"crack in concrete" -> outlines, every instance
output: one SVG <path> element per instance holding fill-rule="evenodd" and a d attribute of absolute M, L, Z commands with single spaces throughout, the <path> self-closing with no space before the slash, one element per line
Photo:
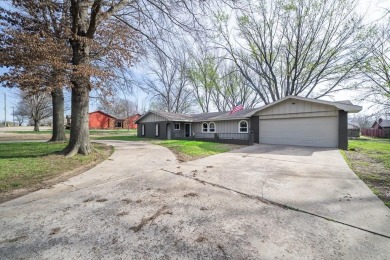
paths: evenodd
<path fill-rule="evenodd" d="M 286 162 L 297 163 L 296 161 L 288 160 L 277 159 L 262 157 L 256 156 L 252 156 L 249 154 L 246 155 L 242 157 L 249 157 L 254 158 L 267 160 L 280 161 Z M 320 164 L 307 163 L 303 162 L 298 162 L 301 164 L 312 165 L 316 166 L 320 166 L 325 167 L 323 166 L 335 168 L 341 168 L 337 166 L 336 166 Z"/>
<path fill-rule="evenodd" d="M 309 215 L 330 221 L 339 224 L 346 226 L 366 232 L 379 236 L 390 239 L 390 236 L 373 231 L 363 228 L 356 226 L 321 215 L 297 208 L 280 203 L 255 195 L 251 195 L 240 191 L 229 188 L 219 184 L 217 184 L 189 176 L 187 176 L 182 174 L 178 175 L 177 173 L 164 169 L 160 169 L 163 171 L 179 176 L 194 180 L 203 184 L 206 185 L 206 184 L 232 192 L 234 192 L 248 198 L 256 200 L 261 202 L 267 205 L 271 205 L 287 210 L 291 210 Z"/>

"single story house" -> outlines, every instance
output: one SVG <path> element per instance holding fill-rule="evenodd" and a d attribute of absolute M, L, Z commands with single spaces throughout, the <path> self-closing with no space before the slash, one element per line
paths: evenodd
<path fill-rule="evenodd" d="M 228 112 L 218 112 L 198 114 L 182 114 L 157 111 L 148 111 L 136 121 L 138 125 L 137 135 L 141 137 L 164 139 L 186 139 L 205 140 L 250 145 L 254 143 L 308 146 L 321 147 L 330 147 L 348 149 L 347 125 L 348 113 L 355 113 L 361 111 L 362 107 L 354 105 L 349 101 L 334 102 L 293 96 L 288 96 L 284 98 L 259 108 L 241 110 L 232 114 Z"/>
<path fill-rule="evenodd" d="M 135 123 L 136 120 L 142 116 L 139 114 L 137 114 L 127 118 L 121 119 L 108 114 L 102 111 L 97 111 L 89 113 L 89 128 L 92 129 L 119 129 L 117 128 L 124 129 L 135 129 L 138 127 Z"/>
<path fill-rule="evenodd" d="M 372 128 L 377 129 L 390 129 L 390 120 L 384 120 L 381 118 L 374 122 L 374 123 L 372 127 Z"/>

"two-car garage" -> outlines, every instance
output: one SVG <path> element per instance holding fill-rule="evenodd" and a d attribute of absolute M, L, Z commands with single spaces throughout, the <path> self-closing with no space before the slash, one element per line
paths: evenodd
<path fill-rule="evenodd" d="M 340 102 L 333 102 L 290 96 L 263 107 L 254 114 L 259 120 L 259 125 L 255 132 L 258 137 L 257 139 L 260 144 L 274 144 L 338 148 L 343 149 L 347 149 L 348 142 L 347 137 L 347 116 L 348 112 L 358 112 L 362 107 L 354 105 L 348 101 Z"/>
<path fill-rule="evenodd" d="M 265 144 L 275 144 L 296 145 L 305 146 L 328 147 L 338 147 L 338 117 L 332 116 L 333 117 L 307 118 L 293 118 L 260 120 L 259 135 L 259 142 Z"/>

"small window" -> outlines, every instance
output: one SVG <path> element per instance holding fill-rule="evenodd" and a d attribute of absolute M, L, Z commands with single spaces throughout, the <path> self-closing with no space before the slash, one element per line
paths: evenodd
<path fill-rule="evenodd" d="M 208 124 L 207 123 L 203 123 L 202 126 L 202 132 L 208 132 Z"/>
<path fill-rule="evenodd" d="M 209 132 L 216 132 L 216 126 L 214 122 L 210 122 L 212 123 L 209 123 Z"/>
<path fill-rule="evenodd" d="M 239 122 L 239 133 L 248 133 L 248 122 L 244 120 L 243 120 Z"/>
<path fill-rule="evenodd" d="M 141 126 L 141 135 L 144 136 L 145 136 L 145 126 L 143 123 Z"/>
<path fill-rule="evenodd" d="M 180 123 L 175 123 L 174 126 L 174 130 L 180 130 Z"/>
<path fill-rule="evenodd" d="M 118 128 L 123 128 L 123 121 L 121 120 L 116 120 L 115 123 L 115 127 Z"/>
<path fill-rule="evenodd" d="M 158 136 L 159 136 L 159 124 L 156 124 L 155 127 L 155 135 Z"/>

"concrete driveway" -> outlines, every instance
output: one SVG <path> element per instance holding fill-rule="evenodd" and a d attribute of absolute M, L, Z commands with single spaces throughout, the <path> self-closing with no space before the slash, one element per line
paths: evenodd
<path fill-rule="evenodd" d="M 170 151 L 162 147 L 140 142 L 109 142 L 117 149 L 109 160 L 86 172 L 50 189 L 42 190 L 0 205 L 0 255 L 2 259 L 28 258 L 49 259 L 236 259 L 386 259 L 390 254 L 390 212 L 349 169 L 337 150 L 330 150 L 277 146 L 255 146 L 186 163 L 178 163 Z"/>

